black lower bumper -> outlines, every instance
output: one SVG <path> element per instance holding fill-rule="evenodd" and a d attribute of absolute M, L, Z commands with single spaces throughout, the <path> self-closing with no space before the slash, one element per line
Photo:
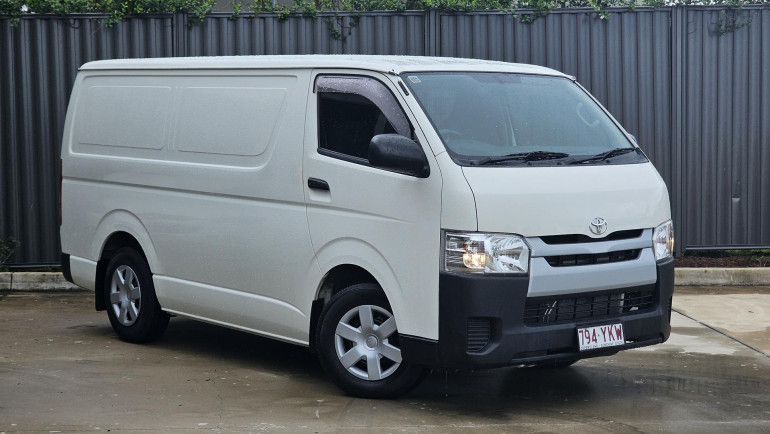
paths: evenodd
<path fill-rule="evenodd" d="M 533 325 L 524 323 L 529 277 L 470 276 L 451 273 L 441 273 L 439 295 L 439 341 L 401 334 L 399 339 L 404 359 L 416 363 L 432 366 L 454 368 L 493 367 L 526 364 L 547 363 L 610 355 L 622 350 L 660 343 L 668 339 L 670 332 L 671 299 L 674 286 L 674 274 L 673 259 L 657 264 L 657 282 L 643 289 L 655 293 L 650 307 L 641 311 Z M 577 328 L 618 323 L 623 325 L 625 345 L 581 352 L 578 348 Z"/>

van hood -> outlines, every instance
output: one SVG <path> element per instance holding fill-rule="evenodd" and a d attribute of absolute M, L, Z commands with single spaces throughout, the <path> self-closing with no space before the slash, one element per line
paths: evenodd
<path fill-rule="evenodd" d="M 671 218 L 668 193 L 664 182 L 650 162 L 641 164 L 540 167 L 462 167 L 463 172 L 475 197 L 477 216 L 477 230 L 483 232 L 516 233 L 527 237 L 553 235 L 582 234 L 594 238 L 603 237 L 613 232 L 632 229 L 652 228 Z M 589 223 L 596 217 L 602 217 L 607 222 L 607 231 L 600 235 L 592 234 Z"/>

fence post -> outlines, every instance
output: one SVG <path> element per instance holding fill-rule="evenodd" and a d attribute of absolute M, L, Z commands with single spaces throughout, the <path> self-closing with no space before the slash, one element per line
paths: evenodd
<path fill-rule="evenodd" d="M 188 38 L 189 34 L 188 27 L 188 18 L 186 13 L 174 13 L 172 17 L 172 29 L 173 33 L 172 54 L 173 57 L 185 57 L 189 55 L 188 46 Z"/>
<path fill-rule="evenodd" d="M 439 56 L 440 30 L 440 23 L 439 12 L 435 10 L 429 10 L 424 12 L 425 26 L 425 48 L 424 52 L 426 56 Z"/>
<path fill-rule="evenodd" d="M 672 126 L 671 137 L 673 162 L 672 193 L 672 210 L 676 231 L 676 238 L 675 252 L 678 257 L 683 251 L 687 243 L 684 230 L 686 226 L 685 193 L 684 183 L 686 166 L 683 161 L 684 155 L 684 140 L 686 115 L 685 98 L 686 75 L 687 21 L 687 6 L 673 6 L 671 10 L 671 66 L 672 72 L 671 100 Z"/>

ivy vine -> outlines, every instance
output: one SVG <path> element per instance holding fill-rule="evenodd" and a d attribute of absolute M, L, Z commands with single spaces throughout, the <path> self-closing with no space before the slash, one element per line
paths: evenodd
<path fill-rule="evenodd" d="M 768 0 L 640 0 L 539 0 L 294 0 L 291 6 L 275 5 L 272 0 L 230 0 L 233 10 L 231 18 L 235 19 L 248 11 L 256 15 L 267 13 L 275 14 L 281 22 L 294 16 L 323 17 L 332 38 L 344 41 L 358 25 L 363 12 L 374 11 L 435 10 L 453 12 L 461 12 L 502 10 L 509 13 L 521 22 L 530 23 L 551 13 L 556 9 L 571 8 L 591 8 L 600 19 L 607 19 L 610 15 L 609 8 L 618 7 L 633 9 L 639 6 L 659 7 L 693 5 L 724 5 L 729 8 L 720 12 L 715 32 L 720 36 L 751 24 L 752 15 L 743 13 L 743 6 L 749 4 L 767 4 Z M 216 0 L 0 0 L 0 16 L 8 16 L 16 23 L 26 13 L 49 14 L 64 16 L 77 13 L 106 13 L 105 26 L 111 26 L 120 21 L 147 14 L 184 13 L 190 16 L 189 25 L 194 25 L 202 21 L 211 10 Z"/>
<path fill-rule="evenodd" d="M 754 17 L 758 12 L 754 12 L 754 14 L 749 13 L 740 6 L 736 8 L 729 7 L 727 10 L 720 10 L 716 25 L 715 32 L 718 36 L 721 36 L 733 32 L 741 28 L 751 25 Z"/>
<path fill-rule="evenodd" d="M 8 260 L 15 250 L 21 244 L 13 238 L 4 239 L 0 238 L 0 271 L 3 271 L 5 268 L 4 263 Z"/>
<path fill-rule="evenodd" d="M 184 13 L 190 16 L 192 24 L 201 22 L 211 10 L 216 0 L 0 0 L 0 15 L 7 15 L 17 24 L 22 15 L 29 13 L 42 14 L 50 14 L 62 16 L 81 13 L 96 13 L 109 14 L 104 23 L 109 27 L 120 21 L 134 17 L 149 14 L 174 13 Z"/>

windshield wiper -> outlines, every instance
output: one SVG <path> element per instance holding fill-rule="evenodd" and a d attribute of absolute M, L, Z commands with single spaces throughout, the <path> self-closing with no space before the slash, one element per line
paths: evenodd
<path fill-rule="evenodd" d="M 587 163 L 585 162 L 602 161 L 607 160 L 614 157 L 636 151 L 635 147 L 630 148 L 616 148 L 593 156 L 577 159 L 572 160 L 566 163 L 571 165 L 578 164 Z"/>
<path fill-rule="evenodd" d="M 545 151 L 534 151 L 530 152 L 515 153 L 499 156 L 493 156 L 482 158 L 470 164 L 472 164 L 477 166 L 491 164 L 507 161 L 518 161 L 527 162 L 545 160 L 561 159 L 570 156 L 566 153 Z"/>

